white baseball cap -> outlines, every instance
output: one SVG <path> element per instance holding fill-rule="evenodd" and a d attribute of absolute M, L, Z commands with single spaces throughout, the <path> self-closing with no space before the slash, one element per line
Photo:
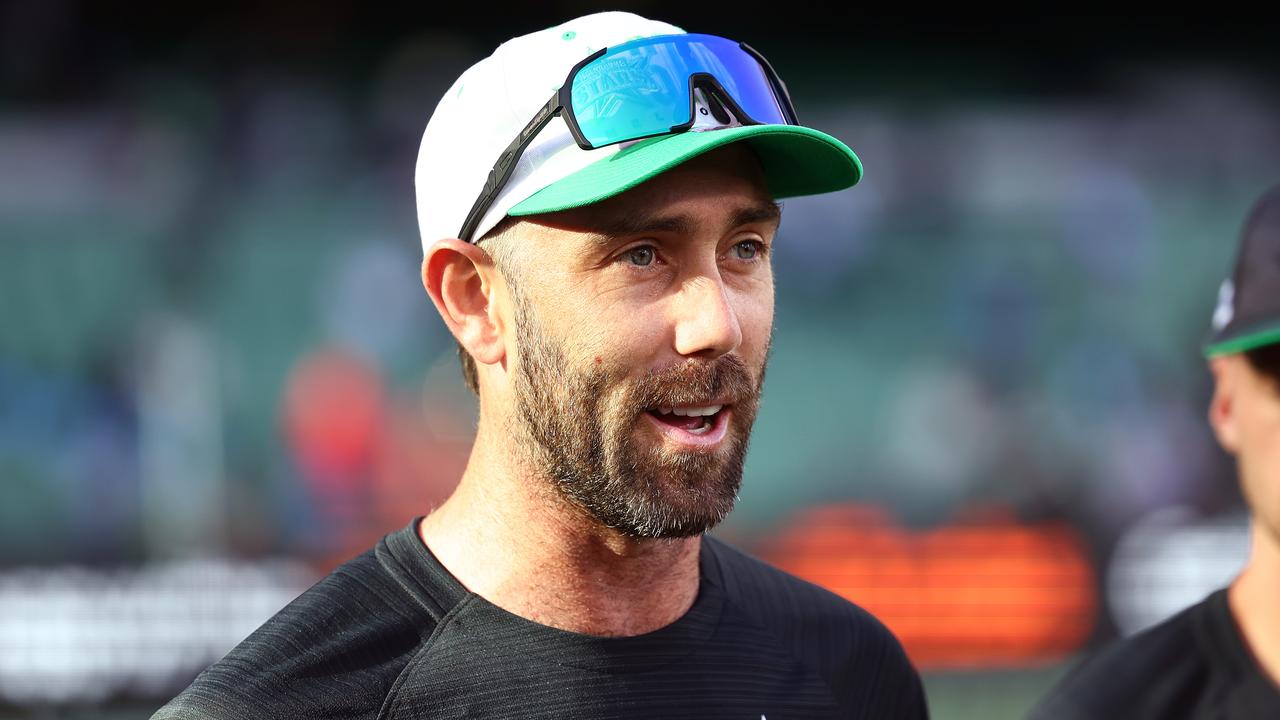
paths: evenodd
<path fill-rule="evenodd" d="M 457 237 L 499 156 L 561 86 L 573 67 L 596 51 L 640 38 L 685 33 L 676 26 L 623 12 L 601 12 L 506 41 L 491 54 L 464 72 L 444 95 L 428 123 L 420 147 L 415 176 L 418 216 L 424 251 L 441 238 Z M 748 141 L 760 159 L 770 191 L 775 198 L 822 193 L 846 188 L 858 182 L 863 171 L 856 155 L 840 141 L 819 131 L 795 125 L 746 125 L 695 126 L 694 130 L 588 150 L 579 148 L 562 116 L 556 116 L 530 143 L 517 162 L 513 172 L 467 241 L 479 239 L 508 215 L 530 215 L 578 207 L 611 197 L 695 156 L 731 142 Z"/>

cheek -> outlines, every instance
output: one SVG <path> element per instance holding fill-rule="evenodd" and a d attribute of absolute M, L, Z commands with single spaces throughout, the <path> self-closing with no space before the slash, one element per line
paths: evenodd
<path fill-rule="evenodd" d="M 1271 496 L 1273 507 L 1280 496 L 1280 402 L 1277 402 L 1275 407 L 1264 420 L 1261 435 L 1257 440 L 1259 451 L 1263 458 L 1263 467 L 1259 468 L 1261 475 L 1260 481 L 1266 486 L 1262 490 Z M 1274 511 L 1280 511 L 1280 508 L 1272 507 Z"/>
<path fill-rule="evenodd" d="M 1261 402 L 1251 403 L 1244 427 L 1240 461 L 1246 496 L 1254 512 L 1271 519 L 1275 523 L 1280 523 L 1280 398 L 1267 397 Z"/>
<path fill-rule="evenodd" d="M 773 288 L 771 283 L 763 284 L 759 287 L 748 292 L 740 293 L 736 299 L 735 308 L 742 334 L 743 354 L 753 357 L 758 355 L 762 356 L 767 349 L 772 330 L 774 303 Z"/>
<path fill-rule="evenodd" d="M 1269 396 L 1258 390 L 1248 396 L 1248 403 L 1244 413 L 1246 421 L 1244 427 L 1247 442 L 1254 453 L 1270 460 L 1280 455 L 1280 396 Z"/>
<path fill-rule="evenodd" d="M 600 370 L 614 370 L 646 364 L 662 345 L 664 334 L 662 314 L 653 308 L 639 307 L 631 304 L 605 302 L 574 308 L 564 308 L 558 321 L 563 324 L 574 345 L 570 350 L 575 361 Z"/>

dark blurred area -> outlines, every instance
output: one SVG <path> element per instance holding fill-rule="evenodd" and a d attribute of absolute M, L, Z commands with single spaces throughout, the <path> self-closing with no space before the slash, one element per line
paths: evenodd
<path fill-rule="evenodd" d="M 778 288 L 774 354 L 738 509 L 716 533 L 864 605 L 890 624 L 924 672 L 936 718 L 1015 718 L 1080 654 L 1158 621 L 1228 581 L 1244 563 L 1246 520 L 1231 461 L 1216 447 L 1203 416 L 1211 387 L 1199 350 L 1249 204 L 1280 175 L 1280 53 L 1265 23 L 1114 17 L 901 13 L 642 2 L 613 7 L 750 42 L 787 81 L 803 121 L 843 139 L 863 158 L 867 178 L 851 191 L 788 201 L 774 261 Z M 421 287 L 412 176 L 420 135 L 438 99 L 457 75 L 505 39 L 604 8 L 579 2 L 401 7 L 328 3 L 166 4 L 0 3 L 0 717 L 145 717 L 309 583 L 447 497 L 466 460 L 475 414 L 448 335 Z"/>

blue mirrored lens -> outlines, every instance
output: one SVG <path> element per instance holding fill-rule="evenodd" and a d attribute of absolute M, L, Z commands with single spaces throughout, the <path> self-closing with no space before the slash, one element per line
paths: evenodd
<path fill-rule="evenodd" d="M 700 73 L 711 74 L 754 123 L 786 124 L 785 115 L 768 77 L 758 61 L 733 41 L 710 35 L 689 34 L 645 38 L 611 48 L 575 73 L 570 92 L 572 111 L 582 133 L 594 147 L 665 133 L 691 120 L 690 77 Z"/>

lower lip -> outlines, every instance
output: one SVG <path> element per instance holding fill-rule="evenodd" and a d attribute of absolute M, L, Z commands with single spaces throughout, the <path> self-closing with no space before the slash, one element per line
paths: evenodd
<path fill-rule="evenodd" d="M 678 444 L 693 449 L 707 450 L 712 449 L 719 445 L 726 435 L 731 411 L 728 407 L 724 407 L 713 416 L 713 423 L 711 429 L 702 434 L 695 434 L 657 419 L 653 414 L 647 411 L 643 413 L 664 437 Z"/>

